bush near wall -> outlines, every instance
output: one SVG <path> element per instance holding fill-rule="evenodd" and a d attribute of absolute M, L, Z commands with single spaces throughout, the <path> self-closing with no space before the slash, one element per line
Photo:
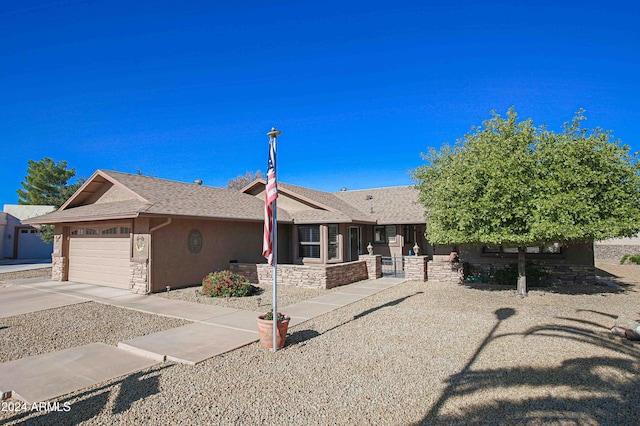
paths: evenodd
<path fill-rule="evenodd" d="M 247 279 L 243 275 L 237 274 L 227 270 L 222 271 L 213 272 L 204 277 L 202 283 L 202 287 L 201 294 L 214 297 L 242 297 L 252 295 L 253 288 Z"/>

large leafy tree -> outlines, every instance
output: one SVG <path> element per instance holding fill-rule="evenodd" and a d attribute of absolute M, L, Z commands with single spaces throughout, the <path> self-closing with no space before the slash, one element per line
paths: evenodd
<path fill-rule="evenodd" d="M 559 133 L 548 130 L 545 126 L 535 127 L 531 119 L 519 121 L 515 109 L 510 108 L 505 119 L 494 112 L 491 118 L 456 142 L 454 146 L 445 145 L 439 149 L 431 148 L 423 157 L 427 164 L 416 169 L 412 176 L 420 192 L 419 199 L 426 209 L 427 224 L 425 235 L 434 244 L 484 244 L 518 246 L 518 296 L 526 296 L 525 253 L 526 246 L 631 236 L 640 230 L 640 169 L 637 156 L 629 152 L 629 147 L 613 139 L 611 132 L 597 128 L 591 131 L 580 126 L 584 118 L 582 109 Z"/>
<path fill-rule="evenodd" d="M 50 158 L 46 157 L 39 161 L 31 160 L 28 161 L 27 175 L 22 183 L 22 188 L 18 189 L 17 192 L 19 197 L 18 202 L 23 205 L 53 205 L 57 210 L 82 184 L 85 179 L 79 178 L 75 184 L 69 184 L 68 181 L 76 175 L 75 169 L 67 169 L 67 161 L 62 161 L 56 162 Z M 53 240 L 53 226 L 41 226 L 41 237 L 45 242 L 49 242 Z"/>

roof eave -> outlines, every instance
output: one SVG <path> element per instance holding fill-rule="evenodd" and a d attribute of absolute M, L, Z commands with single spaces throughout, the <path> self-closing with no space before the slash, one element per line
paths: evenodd
<path fill-rule="evenodd" d="M 23 223 L 32 225 L 35 224 L 56 224 L 63 223 L 86 222 L 98 221 L 113 220 L 130 219 L 138 217 L 140 213 L 134 212 L 136 213 L 126 213 L 114 215 L 102 216 L 98 215 L 79 217 L 63 217 L 51 219 L 43 220 L 36 217 L 23 221 Z M 42 218 L 43 216 L 39 216 Z"/>

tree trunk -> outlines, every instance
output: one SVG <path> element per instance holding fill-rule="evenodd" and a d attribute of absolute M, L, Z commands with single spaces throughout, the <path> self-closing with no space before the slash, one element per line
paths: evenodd
<path fill-rule="evenodd" d="M 527 295 L 526 281 L 525 260 L 525 253 L 526 247 L 518 247 L 518 271 L 517 294 L 518 297 L 526 297 Z"/>

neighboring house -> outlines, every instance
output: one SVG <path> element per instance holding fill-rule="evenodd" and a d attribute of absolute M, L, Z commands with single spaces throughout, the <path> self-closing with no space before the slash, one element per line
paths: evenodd
<path fill-rule="evenodd" d="M 267 263 L 262 256 L 265 181 L 258 178 L 240 191 L 203 186 L 200 181 L 191 184 L 117 172 L 97 170 L 59 210 L 26 222 L 55 225 L 52 278 L 128 288 L 137 293 L 156 292 L 198 284 L 207 273 L 235 264 L 247 266 Z M 400 258 L 418 252 L 426 258 L 409 257 L 410 270 L 426 277 L 426 259 L 434 259 L 433 271 L 444 268 L 443 262 L 456 247 L 431 245 L 424 238 L 425 225 L 423 208 L 417 203 L 418 193 L 414 187 L 406 186 L 329 193 L 279 182 L 279 196 L 277 201 L 278 237 L 278 265 L 300 265 L 289 277 L 300 285 L 307 285 L 318 280 L 312 272 L 322 268 L 324 276 L 351 275 L 343 283 L 366 277 L 370 263 L 356 262 L 361 255 L 367 255 L 369 243 L 374 254 Z M 593 250 L 584 254 L 582 245 L 564 247 L 549 256 L 545 253 L 533 254 L 569 272 L 591 268 L 593 273 Z M 502 252 L 483 252 L 482 248 L 463 248 L 459 251 L 466 254 L 471 265 L 512 262 L 515 256 L 506 249 Z"/>
<path fill-rule="evenodd" d="M 40 233 L 39 228 L 23 223 L 23 221 L 33 217 L 43 215 L 54 210 L 55 206 L 31 205 L 19 205 L 5 204 L 2 212 L 0 212 L 0 236 L 3 240 L 0 244 L 0 259 L 47 259 L 51 257 L 53 247 L 53 243 L 45 243 L 40 237 Z"/>

